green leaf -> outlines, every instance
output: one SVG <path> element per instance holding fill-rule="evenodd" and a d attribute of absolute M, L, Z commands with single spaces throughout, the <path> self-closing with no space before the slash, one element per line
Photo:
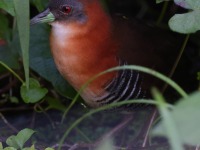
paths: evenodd
<path fill-rule="evenodd" d="M 194 145 L 199 145 L 200 143 L 200 132 L 199 128 L 200 122 L 199 115 L 200 117 L 200 92 L 197 92 L 184 99 L 181 99 L 175 106 L 175 107 L 171 113 L 171 117 L 172 116 L 177 128 L 177 132 L 180 134 L 180 138 L 185 144 Z M 163 130 L 163 122 L 162 122 L 158 124 L 158 125 L 153 131 L 154 134 L 157 135 L 167 136 L 167 131 L 165 130 Z"/>
<path fill-rule="evenodd" d="M 21 143 L 18 143 L 16 136 L 13 135 L 11 136 L 6 140 L 6 144 L 10 146 L 11 147 L 13 147 L 17 149 L 20 148 L 22 148 L 20 144 Z M 23 146 L 23 145 L 22 144 L 22 146 Z"/>
<path fill-rule="evenodd" d="M 114 150 L 115 149 L 113 145 L 113 141 L 110 139 L 104 139 L 101 144 L 98 144 L 101 146 L 97 146 L 99 147 L 94 150 Z"/>
<path fill-rule="evenodd" d="M 34 145 L 33 145 L 29 148 L 24 148 L 21 150 L 36 150 Z"/>
<path fill-rule="evenodd" d="M 55 150 L 52 148 L 47 148 L 44 150 Z"/>
<path fill-rule="evenodd" d="M 9 97 L 9 98 L 12 104 L 13 103 L 18 104 L 19 102 L 18 98 L 13 96 Z"/>
<path fill-rule="evenodd" d="M 52 83 L 52 84 L 59 93 L 66 97 L 68 97 L 72 99 L 75 95 L 76 93 L 74 89 L 65 81 L 58 71 L 55 64 L 50 51 L 49 40 L 49 34 L 50 28 L 46 25 L 44 25 L 40 24 L 42 25 L 37 25 L 32 27 L 31 30 L 30 50 L 30 65 L 31 69 L 32 69 L 48 81 Z"/>
<path fill-rule="evenodd" d="M 1 8 L 8 12 L 10 15 L 15 16 L 14 5 L 13 0 L 1 0 L 0 3 L 0 8 Z"/>
<path fill-rule="evenodd" d="M 43 98 L 44 98 L 48 91 L 46 88 L 41 88 L 41 87 L 38 81 L 34 79 L 30 78 L 30 86 L 28 90 L 25 85 L 22 85 L 20 90 L 21 96 L 24 101 L 24 102 L 29 103 L 35 103 L 39 101 Z"/>
<path fill-rule="evenodd" d="M 175 3 L 180 6 L 187 9 L 190 9 L 191 11 L 187 13 L 181 14 L 177 14 L 172 17 L 169 21 L 169 25 L 172 30 L 177 32 L 186 34 L 190 33 L 194 33 L 199 30 L 200 30 L 200 19 L 199 21 L 200 13 L 200 1 L 198 0 L 174 0 Z"/>
<path fill-rule="evenodd" d="M 200 30 L 200 10 L 196 11 L 188 12 L 190 13 L 181 14 L 177 14 L 172 17 L 169 21 L 169 25 L 172 30 L 177 32 L 182 33 L 188 34 L 189 33 L 194 33 L 199 30 Z"/>
<path fill-rule="evenodd" d="M 0 144 L 0 150 L 3 150 L 3 146 L 1 141 Z"/>
<path fill-rule="evenodd" d="M 184 150 L 183 144 L 181 140 L 180 139 L 180 135 L 177 129 L 178 129 L 178 126 L 175 124 L 174 119 L 170 111 L 167 106 L 167 104 L 164 99 L 163 97 L 157 89 L 154 89 L 152 90 L 153 96 L 158 103 L 158 109 L 162 117 L 163 126 L 162 128 L 166 133 L 166 137 L 168 137 L 169 142 L 173 150 Z"/>
<path fill-rule="evenodd" d="M 48 103 L 48 107 L 45 109 L 56 109 L 64 112 L 66 110 L 66 106 L 61 103 L 59 99 L 56 99 L 51 97 L 47 97 L 46 100 Z"/>
<path fill-rule="evenodd" d="M 29 4 L 29 0 L 14 0 L 14 6 L 16 14 L 17 24 L 20 40 L 21 49 L 22 49 L 23 62 L 25 73 L 26 83 L 26 87 L 28 90 L 29 86 L 29 47 L 30 27 L 30 23 L 29 18 L 30 20 L 30 15 L 29 9 L 30 11 Z"/>
<path fill-rule="evenodd" d="M 13 135 L 9 137 L 6 141 L 6 144 L 10 146 L 11 147 L 13 147 L 17 149 L 22 149 L 24 145 L 27 141 L 31 137 L 34 132 L 35 134 L 35 131 L 26 128 L 26 129 L 21 130 L 16 136 Z"/>
<path fill-rule="evenodd" d="M 180 6 L 187 9 L 198 10 L 200 9 L 200 1 L 198 0 L 174 0 L 175 3 Z"/>

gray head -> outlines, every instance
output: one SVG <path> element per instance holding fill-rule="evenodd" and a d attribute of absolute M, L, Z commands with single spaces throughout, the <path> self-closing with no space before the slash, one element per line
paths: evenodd
<path fill-rule="evenodd" d="M 48 5 L 47 9 L 42 12 L 36 16 L 32 19 L 31 20 L 31 25 L 39 23 L 50 23 L 56 21 L 62 22 L 60 21 L 62 21 L 66 23 L 69 22 L 75 21 L 84 22 L 87 20 L 87 16 L 85 11 L 84 9 L 84 5 L 83 3 L 87 1 L 89 2 L 91 0 L 50 0 Z"/>

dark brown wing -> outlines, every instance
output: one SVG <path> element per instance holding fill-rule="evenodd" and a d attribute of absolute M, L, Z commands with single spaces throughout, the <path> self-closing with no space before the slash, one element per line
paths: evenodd
<path fill-rule="evenodd" d="M 119 54 L 120 58 L 124 59 L 124 60 L 128 61 L 129 64 L 140 65 L 148 67 L 158 71 L 166 75 L 168 75 L 172 68 L 176 59 L 181 46 L 181 44 L 180 44 L 182 40 L 177 41 L 172 35 L 167 32 L 157 28 L 146 25 L 136 20 L 132 20 L 121 17 L 115 17 L 114 19 L 115 29 L 114 34 L 118 39 L 120 46 Z M 160 82 L 154 78 L 145 75 L 144 80 L 145 85 L 143 85 L 144 87 L 149 89 L 149 87 L 160 85 Z"/>

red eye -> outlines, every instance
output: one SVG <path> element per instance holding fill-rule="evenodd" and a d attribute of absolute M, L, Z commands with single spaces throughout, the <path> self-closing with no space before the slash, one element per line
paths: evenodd
<path fill-rule="evenodd" d="M 69 14 L 71 12 L 72 8 L 69 6 L 63 6 L 62 8 L 62 12 L 65 14 Z"/>

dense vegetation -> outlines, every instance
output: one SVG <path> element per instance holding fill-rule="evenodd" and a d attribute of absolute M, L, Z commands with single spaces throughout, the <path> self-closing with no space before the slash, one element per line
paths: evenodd
<path fill-rule="evenodd" d="M 89 111 L 73 89 L 60 75 L 56 68 L 51 55 L 49 45 L 49 36 L 50 26 L 46 25 L 39 25 L 34 27 L 30 27 L 29 22 L 30 18 L 35 15 L 46 7 L 48 0 L 11 0 L 1 0 L 0 5 L 0 115 L 1 119 L 0 124 L 0 150 L 7 145 L 14 149 L 21 149 L 25 147 L 25 143 L 33 133 L 35 135 L 28 145 L 32 145 L 36 140 L 36 144 L 28 149 L 44 149 L 44 147 L 49 147 L 58 148 L 57 142 L 64 142 L 64 147 L 71 148 L 80 142 L 91 143 L 93 144 L 78 145 L 85 148 L 93 146 L 96 147 L 96 143 L 91 142 L 97 140 L 102 136 L 102 132 L 109 133 L 109 129 L 118 123 L 123 121 L 118 115 L 102 111 L 114 105 L 121 105 L 124 103 L 150 103 L 157 106 L 162 118 L 160 122 L 152 129 L 151 136 L 155 137 L 159 136 L 166 137 L 168 141 L 160 142 L 163 144 L 157 144 L 158 140 L 149 140 L 151 144 L 146 144 L 147 148 L 158 148 L 169 149 L 169 144 L 172 149 L 177 150 L 185 149 L 182 147 L 193 147 L 197 149 L 196 145 L 200 145 L 199 115 L 200 117 L 200 95 L 199 91 L 200 69 L 200 54 L 199 35 L 198 30 L 200 29 L 199 16 L 200 0 L 180 0 L 168 1 L 160 0 L 158 5 L 154 1 L 144 0 L 102 0 L 106 8 L 112 13 L 122 13 L 129 17 L 135 17 L 143 21 L 148 24 L 152 24 L 158 28 L 178 32 L 175 36 L 182 38 L 182 47 L 180 50 L 180 58 L 177 58 L 175 69 L 184 70 L 181 77 L 173 77 L 182 86 L 178 86 L 173 80 L 145 68 L 136 66 L 129 66 L 130 68 L 142 71 L 157 76 L 173 87 L 173 91 L 178 94 L 180 98 L 174 98 L 177 102 L 172 105 L 166 102 L 166 98 L 156 89 L 152 89 L 152 94 L 155 100 L 144 101 L 130 101 L 103 107 L 99 109 Z M 135 145 L 137 148 L 138 143 L 145 143 L 143 138 L 138 141 L 136 136 L 147 116 L 148 112 L 141 111 L 137 113 L 136 118 L 127 128 L 127 131 L 117 136 L 114 143 L 119 148 L 126 147 L 127 143 L 133 140 L 137 141 Z M 111 139 L 110 142 L 103 144 L 102 149 L 113 149 Z M 22 130 L 18 135 L 10 138 L 6 141 L 7 137 L 16 133 Z M 25 128 L 31 128 L 37 131 L 36 133 L 29 129 L 23 130 Z M 133 135 L 126 134 L 133 131 Z M 168 27 L 169 22 L 170 30 Z"/>

